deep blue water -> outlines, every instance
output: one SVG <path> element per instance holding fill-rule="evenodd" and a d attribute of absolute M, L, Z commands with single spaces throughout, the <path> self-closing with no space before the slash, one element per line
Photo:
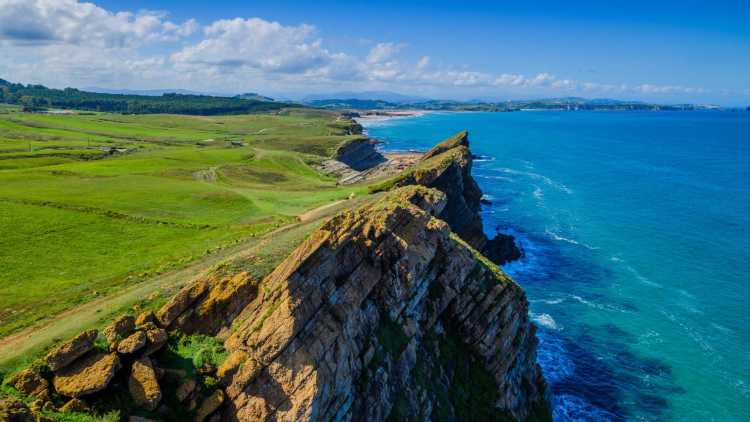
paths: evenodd
<path fill-rule="evenodd" d="M 683 421 L 750 420 L 750 217 L 750 113 L 712 112 L 520 112 L 512 113 L 448 113 L 364 123 L 371 137 L 381 139 L 386 150 L 426 149 L 460 129 L 469 129 L 472 150 L 485 158 L 475 161 L 473 173 L 491 204 L 483 209 L 487 234 L 497 229 L 514 234 L 525 252 L 524 258 L 503 268 L 525 288 L 540 338 L 539 358 L 554 395 L 556 420 L 673 420 Z"/>

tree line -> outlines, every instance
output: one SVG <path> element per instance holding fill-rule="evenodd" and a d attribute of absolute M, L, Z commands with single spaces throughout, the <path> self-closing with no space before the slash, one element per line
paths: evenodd
<path fill-rule="evenodd" d="M 53 89 L 40 85 L 13 83 L 0 79 L 0 103 L 20 105 L 24 111 L 36 111 L 48 108 L 60 108 L 132 114 L 145 114 L 160 113 L 202 115 L 243 114 L 253 112 L 264 112 L 278 110 L 292 105 L 287 103 L 228 97 L 219 97 L 203 95 L 165 94 L 159 96 L 96 93 L 84 91 L 73 88 Z"/>

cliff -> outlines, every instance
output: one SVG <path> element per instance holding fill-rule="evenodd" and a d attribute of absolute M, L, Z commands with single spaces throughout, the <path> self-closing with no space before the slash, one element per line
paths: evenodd
<path fill-rule="evenodd" d="M 405 420 L 520 420 L 546 416 L 545 384 L 535 358 L 535 328 L 528 320 L 526 300 L 522 289 L 455 234 L 444 221 L 437 218 L 449 205 L 445 195 L 437 190 L 412 186 L 394 190 L 376 203 L 338 215 L 313 234 L 264 281 L 263 294 L 243 311 L 242 320 L 225 344 L 232 353 L 218 372 L 226 386 L 229 405 L 224 420 Z"/>
<path fill-rule="evenodd" d="M 245 421 L 268 420 L 373 420 L 550 420 L 546 384 L 536 360 L 537 341 L 523 290 L 470 244 L 488 241 L 479 235 L 478 200 L 482 195 L 470 175 L 471 158 L 465 133 L 437 145 L 414 169 L 389 182 L 389 189 L 362 206 L 342 212 L 311 233 L 278 267 L 260 281 L 245 273 L 206 276 L 188 284 L 156 312 L 118 318 L 101 333 L 90 329 L 50 352 L 44 360 L 6 381 L 24 400 L 0 395 L 0 416 L 15 415 L 13 420 L 32 420 L 41 414 L 59 411 L 100 414 L 111 409 L 150 420 Z"/>
<path fill-rule="evenodd" d="M 356 138 L 346 143 L 337 149 L 334 159 L 343 163 L 355 170 L 360 171 L 366 170 L 378 165 L 386 161 L 385 157 L 376 150 L 374 141 L 367 138 Z"/>
<path fill-rule="evenodd" d="M 381 191 L 408 185 L 420 185 L 437 189 L 445 193 L 448 199 L 447 205 L 438 217 L 447 222 L 454 232 L 499 265 L 520 258 L 522 253 L 515 243 L 512 236 L 499 233 L 491 240 L 484 233 L 482 220 L 480 215 L 482 192 L 471 175 L 473 157 L 469 149 L 468 131 L 462 131 L 439 143 L 424 155 L 417 166 L 401 174 L 374 187 L 372 191 Z"/>

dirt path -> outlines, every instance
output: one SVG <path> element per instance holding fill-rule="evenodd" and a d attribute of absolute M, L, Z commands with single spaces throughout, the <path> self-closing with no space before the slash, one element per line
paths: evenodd
<path fill-rule="evenodd" d="M 188 266 L 153 278 L 123 289 L 111 295 L 88 302 L 14 334 L 0 339 L 0 368 L 17 359 L 32 355 L 53 343 L 68 338 L 89 327 L 95 326 L 104 318 L 147 297 L 154 292 L 177 288 L 202 275 L 219 263 L 240 255 L 250 254 L 266 245 L 281 234 L 295 228 L 330 216 L 348 206 L 353 206 L 360 202 L 362 198 L 350 201 L 342 200 L 326 204 L 299 215 L 299 221 L 279 228 L 263 235 L 222 250 Z"/>

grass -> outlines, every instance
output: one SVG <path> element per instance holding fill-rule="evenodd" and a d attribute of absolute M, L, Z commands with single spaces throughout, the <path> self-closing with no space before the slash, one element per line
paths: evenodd
<path fill-rule="evenodd" d="M 304 211 L 366 191 L 364 187 L 339 187 L 334 179 L 317 171 L 312 165 L 332 155 L 338 147 L 354 138 L 332 113 L 291 109 L 280 114 L 203 117 L 168 115 L 122 115 L 99 113 L 52 115 L 22 113 L 12 107 L 3 107 L 0 114 L 0 269 L 0 338 L 98 297 L 109 294 L 163 272 L 186 265 L 219 248 L 226 247 L 294 222 Z"/>
<path fill-rule="evenodd" d="M 217 338 L 204 335 L 191 335 L 191 336 L 172 334 L 165 350 L 161 352 L 162 359 L 159 361 L 164 363 L 168 368 L 185 370 L 189 378 L 196 378 L 196 370 L 207 364 L 217 368 L 227 358 L 228 354 L 223 345 Z"/>

